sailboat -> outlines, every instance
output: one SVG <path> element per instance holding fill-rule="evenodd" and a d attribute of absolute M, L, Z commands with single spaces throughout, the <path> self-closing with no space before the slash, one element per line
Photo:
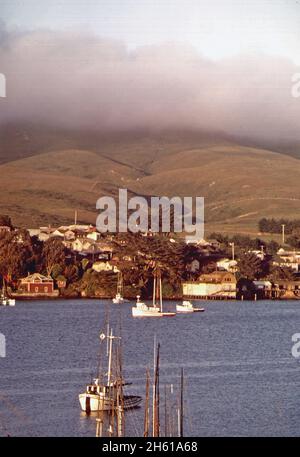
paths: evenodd
<path fill-rule="evenodd" d="M 107 340 L 108 358 L 108 365 L 106 374 L 99 366 L 99 374 L 97 378 L 94 378 L 92 382 L 86 386 L 86 392 L 79 394 L 79 400 L 81 409 L 87 413 L 95 411 L 115 411 L 120 402 L 120 395 L 122 395 L 122 407 L 124 410 L 134 408 L 138 406 L 142 400 L 141 396 L 131 395 L 123 395 L 123 388 L 126 384 L 124 381 L 121 370 L 121 364 L 119 359 L 120 355 L 120 342 L 121 338 L 113 335 L 112 329 L 107 334 L 101 333 L 100 338 L 101 343 Z"/>
<path fill-rule="evenodd" d="M 190 301 L 186 300 L 184 300 L 181 304 L 177 304 L 176 307 L 176 312 L 179 313 L 189 313 L 200 312 L 204 312 L 205 310 L 206 309 L 202 307 L 200 308 L 195 307 Z"/>
<path fill-rule="evenodd" d="M 159 271 L 157 271 L 154 276 L 153 293 L 153 297 L 152 306 L 150 306 L 141 301 L 140 300 L 140 296 L 137 296 L 137 300 L 136 305 L 132 309 L 132 317 L 171 317 L 177 314 L 174 312 L 163 312 L 162 292 L 162 288 L 161 275 Z M 160 301 L 157 304 L 157 298 Z"/>
<path fill-rule="evenodd" d="M 5 306 L 15 306 L 15 299 L 13 298 L 9 298 L 7 293 L 6 282 L 5 284 L 5 280 L 3 277 L 3 285 L 0 297 L 0 305 Z"/>
<path fill-rule="evenodd" d="M 146 392 L 145 399 L 144 422 L 144 429 L 143 436 L 146 437 L 152 436 L 153 437 L 169 437 L 178 435 L 180 437 L 184 436 L 183 430 L 184 420 L 184 378 L 183 369 L 181 369 L 180 384 L 180 393 L 178 406 L 170 404 L 167 397 L 167 390 L 165 385 L 164 417 L 164 431 L 161 422 L 161 410 L 162 410 L 160 390 L 160 344 L 158 343 L 157 347 L 154 347 L 154 360 L 153 373 L 152 396 L 152 400 L 150 403 L 150 373 L 148 368 L 146 372 Z M 177 431 L 175 431 L 175 424 L 177 421 Z M 173 385 L 171 385 L 171 393 L 173 390 Z"/>
<path fill-rule="evenodd" d="M 120 272 L 118 273 L 117 292 L 115 296 L 112 300 L 114 304 L 120 304 L 126 302 L 127 302 L 127 300 L 123 298 L 123 280 L 122 273 Z"/>

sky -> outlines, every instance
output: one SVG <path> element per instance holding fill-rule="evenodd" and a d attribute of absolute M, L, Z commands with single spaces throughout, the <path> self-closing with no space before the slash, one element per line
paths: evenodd
<path fill-rule="evenodd" d="M 274 137 L 300 139 L 300 100 L 291 96 L 291 79 L 300 69 L 300 0 L 257 0 L 251 1 L 231 0 L 44 0 L 0 0 L 0 72 L 5 74 L 7 81 L 7 100 L 0 99 L 0 122 L 15 120 L 41 121 L 74 127 L 106 129 L 167 128 L 179 127 L 221 130 L 229 133 L 270 138 Z"/>
<path fill-rule="evenodd" d="M 0 0 L 0 15 L 8 25 L 24 29 L 50 28 L 56 30 L 62 30 L 78 28 L 88 30 L 100 36 L 123 41 L 130 48 L 167 42 L 178 42 L 192 45 L 204 56 L 214 59 L 226 57 L 251 50 L 258 50 L 266 53 L 288 57 L 300 63 L 300 0 L 124 0 Z"/>

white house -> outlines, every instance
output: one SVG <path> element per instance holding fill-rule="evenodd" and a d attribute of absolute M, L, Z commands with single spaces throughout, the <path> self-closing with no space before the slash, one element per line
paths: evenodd
<path fill-rule="evenodd" d="M 236 298 L 236 286 L 237 282 L 234 274 L 230 272 L 220 272 L 214 272 L 207 274 L 202 274 L 197 281 L 183 282 L 182 286 L 183 288 L 183 294 L 185 297 L 196 298 Z"/>
<path fill-rule="evenodd" d="M 277 251 L 277 254 L 279 258 L 279 259 L 274 261 L 273 264 L 281 267 L 290 268 L 294 271 L 299 273 L 300 259 L 300 251 L 286 251 L 282 248 Z"/>
<path fill-rule="evenodd" d="M 96 261 L 98 262 L 94 262 L 92 266 L 92 269 L 97 272 L 110 271 L 115 272 L 115 273 L 119 272 L 118 268 L 114 265 L 113 266 L 110 262 L 100 261 Z"/>
<path fill-rule="evenodd" d="M 224 259 L 220 259 L 220 260 L 216 262 L 217 268 L 218 270 L 223 271 L 227 271 L 236 272 L 237 270 L 237 261 L 231 259 L 225 258 Z"/>

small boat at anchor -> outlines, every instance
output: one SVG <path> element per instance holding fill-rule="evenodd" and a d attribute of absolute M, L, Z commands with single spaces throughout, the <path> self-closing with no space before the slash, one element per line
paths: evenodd
<path fill-rule="evenodd" d="M 136 305 L 135 307 L 132 307 L 132 313 L 133 317 L 163 317 L 163 314 L 158 306 L 149 306 L 143 302 L 140 301 L 140 296 L 137 296 L 137 300 Z"/>
<path fill-rule="evenodd" d="M 0 306 L 15 306 L 15 300 L 14 298 L 10 298 L 7 293 L 7 290 L 4 278 L 3 279 L 3 285 L 0 297 Z"/>
<path fill-rule="evenodd" d="M 188 300 L 184 300 L 181 304 L 177 304 L 176 307 L 176 312 L 179 313 L 189 313 L 200 312 L 204 312 L 205 310 L 205 308 L 200 308 L 194 307 L 194 305 L 189 301 Z"/>
<path fill-rule="evenodd" d="M 132 317 L 172 317 L 176 315 L 176 312 L 163 312 L 162 291 L 162 287 L 161 276 L 159 271 L 157 271 L 154 276 L 153 293 L 153 298 L 152 305 L 148 305 L 140 301 L 140 296 L 137 296 L 137 300 L 136 304 L 132 309 Z M 157 303 L 157 298 L 159 299 L 159 303 Z"/>
<path fill-rule="evenodd" d="M 120 304 L 124 303 L 129 301 L 123 298 L 123 280 L 122 273 L 120 272 L 118 273 L 117 292 L 115 296 L 112 300 L 114 304 Z"/>

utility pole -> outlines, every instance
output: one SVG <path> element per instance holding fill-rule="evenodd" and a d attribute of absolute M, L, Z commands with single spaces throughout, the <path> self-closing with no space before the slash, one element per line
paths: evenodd
<path fill-rule="evenodd" d="M 228 244 L 232 247 L 232 260 L 235 260 L 235 247 L 234 242 L 232 242 Z"/>
<path fill-rule="evenodd" d="M 285 224 L 282 224 L 282 243 L 284 246 L 285 242 Z"/>

